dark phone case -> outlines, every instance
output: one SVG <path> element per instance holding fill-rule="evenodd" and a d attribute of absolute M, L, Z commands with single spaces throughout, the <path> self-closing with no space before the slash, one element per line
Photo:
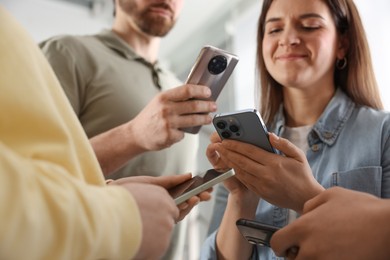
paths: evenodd
<path fill-rule="evenodd" d="M 199 176 L 194 176 L 194 177 L 174 187 L 169 189 L 168 192 L 172 197 L 172 198 L 176 198 L 182 194 L 186 191 L 194 184 L 202 183 L 203 182 L 203 178 Z"/>
<path fill-rule="evenodd" d="M 194 176 L 191 180 L 186 181 L 176 186 L 169 189 L 168 191 L 174 199 L 176 204 L 178 205 L 191 197 L 196 195 L 204 191 L 234 175 L 234 170 L 232 169 L 222 173 L 217 171 L 214 169 L 209 169 L 202 177 L 198 176 Z"/>
<path fill-rule="evenodd" d="M 272 235 L 280 228 L 266 224 L 256 221 L 245 219 L 240 219 L 236 221 L 236 225 L 240 232 L 243 236 L 249 243 L 254 244 L 266 246 L 270 247 L 270 242 Z"/>
<path fill-rule="evenodd" d="M 247 109 L 229 113 L 224 113 L 215 115 L 213 121 L 214 126 L 218 133 L 221 139 L 232 139 L 240 141 L 254 145 L 259 147 L 267 151 L 275 153 L 275 151 L 271 145 L 268 138 L 268 132 L 258 112 L 254 109 Z M 221 122 L 227 126 L 223 128 L 218 126 Z M 231 131 L 237 129 L 237 131 Z M 230 134 L 230 137 L 226 136 Z"/>
<path fill-rule="evenodd" d="M 192 178 L 168 190 L 169 194 L 174 198 L 176 198 L 185 192 L 192 189 L 194 187 L 196 187 L 213 179 L 222 174 L 219 172 L 214 171 L 216 170 L 211 169 L 206 172 L 203 177 L 199 176 L 195 176 Z"/>

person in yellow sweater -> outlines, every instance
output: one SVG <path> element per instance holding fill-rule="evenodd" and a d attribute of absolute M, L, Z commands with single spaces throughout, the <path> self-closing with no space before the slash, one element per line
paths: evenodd
<path fill-rule="evenodd" d="M 39 48 L 19 24 L 0 6 L 0 198 L 0 259 L 41 259 L 155 259 L 163 255 L 169 243 L 171 233 L 175 222 L 181 220 L 200 199 L 193 197 L 179 209 L 165 189 L 190 178 L 190 174 L 173 176 L 155 177 L 130 177 L 106 184 L 97 160 L 85 134 L 53 72 Z"/>

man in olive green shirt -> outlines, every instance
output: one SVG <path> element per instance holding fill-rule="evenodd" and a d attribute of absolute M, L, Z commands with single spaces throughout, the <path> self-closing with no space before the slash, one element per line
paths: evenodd
<path fill-rule="evenodd" d="M 211 119 L 207 113 L 217 110 L 214 102 L 188 100 L 192 98 L 208 98 L 207 87 L 187 85 L 172 89 L 181 85 L 180 81 L 170 72 L 162 67 L 157 61 L 157 56 L 161 33 L 167 33 L 176 20 L 183 1 L 178 0 L 168 3 L 151 4 L 146 1 L 140 1 L 127 12 L 133 1 L 116 2 L 116 16 L 112 30 L 106 30 L 99 34 L 88 36 L 61 36 L 51 38 L 40 45 L 58 77 L 82 125 L 91 141 L 100 164 L 106 176 L 113 179 L 133 175 L 162 175 L 196 171 L 196 156 L 199 137 L 183 133 L 180 128 L 210 123 Z M 137 20 L 141 23 L 146 20 L 149 27 L 142 29 L 137 24 Z M 188 114 L 194 112 L 205 112 L 206 114 Z"/>
<path fill-rule="evenodd" d="M 205 101 L 211 94 L 207 86 L 181 85 L 174 75 L 159 64 L 157 58 L 161 38 L 168 33 L 175 23 L 183 4 L 183 0 L 162 1 L 156 2 L 141 0 L 117 0 L 115 4 L 116 14 L 112 29 L 90 36 L 64 36 L 54 37 L 40 44 L 43 51 L 52 66 L 82 125 L 88 136 L 106 177 L 115 179 L 126 176 L 143 175 L 159 176 L 196 171 L 196 157 L 198 146 L 198 136 L 181 132 L 182 128 L 212 123 L 209 113 L 217 110 L 215 102 Z M 177 239 L 173 239 L 173 243 L 178 243 Z M 177 232 L 173 237 L 178 237 Z"/>

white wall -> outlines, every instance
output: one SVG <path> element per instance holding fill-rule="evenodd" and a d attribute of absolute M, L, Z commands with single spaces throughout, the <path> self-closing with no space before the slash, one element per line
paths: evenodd
<path fill-rule="evenodd" d="M 365 28 L 370 47 L 373 60 L 373 64 L 381 94 L 386 110 L 390 111 L 390 37 L 389 31 L 390 21 L 390 0 L 377 0 L 373 1 L 361 0 L 354 0 L 359 9 Z"/>
<path fill-rule="evenodd" d="M 233 52 L 237 54 L 240 58 L 239 63 L 235 70 L 234 81 L 235 104 L 234 105 L 236 109 L 257 108 L 254 95 L 255 77 L 256 46 L 257 42 L 256 40 L 257 34 L 257 22 L 260 12 L 261 2 L 260 0 L 256 7 L 251 9 L 240 18 L 236 22 L 235 26 L 236 28 L 233 40 Z"/>
<path fill-rule="evenodd" d="M 113 13 L 107 10 L 112 10 L 112 1 L 104 1 L 108 8 L 99 10 L 99 8 L 96 8 L 95 13 L 81 6 L 60 1 L 46 0 L 0 0 L 0 3 L 13 14 L 16 18 L 31 34 L 34 39 L 38 42 L 58 34 L 88 34 L 97 32 L 104 28 L 109 28 L 111 24 L 112 14 Z"/>

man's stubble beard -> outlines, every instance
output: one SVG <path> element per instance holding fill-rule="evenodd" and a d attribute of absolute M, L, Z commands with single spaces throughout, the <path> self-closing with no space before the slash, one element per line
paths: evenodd
<path fill-rule="evenodd" d="M 120 0 L 119 4 L 124 12 L 129 16 L 130 16 L 136 26 L 144 33 L 153 36 L 159 37 L 163 37 L 168 34 L 171 29 L 172 29 L 176 22 L 175 20 L 164 17 L 159 16 L 150 12 L 148 8 L 143 10 L 139 10 L 135 2 L 131 0 Z"/>
<path fill-rule="evenodd" d="M 162 17 L 155 17 L 154 15 L 150 15 L 146 10 L 144 14 L 139 17 L 134 19 L 135 22 L 141 30 L 143 32 L 146 34 L 158 37 L 163 37 L 169 33 L 169 32 L 173 27 L 175 23 L 175 21 L 167 21 L 167 19 Z"/>

